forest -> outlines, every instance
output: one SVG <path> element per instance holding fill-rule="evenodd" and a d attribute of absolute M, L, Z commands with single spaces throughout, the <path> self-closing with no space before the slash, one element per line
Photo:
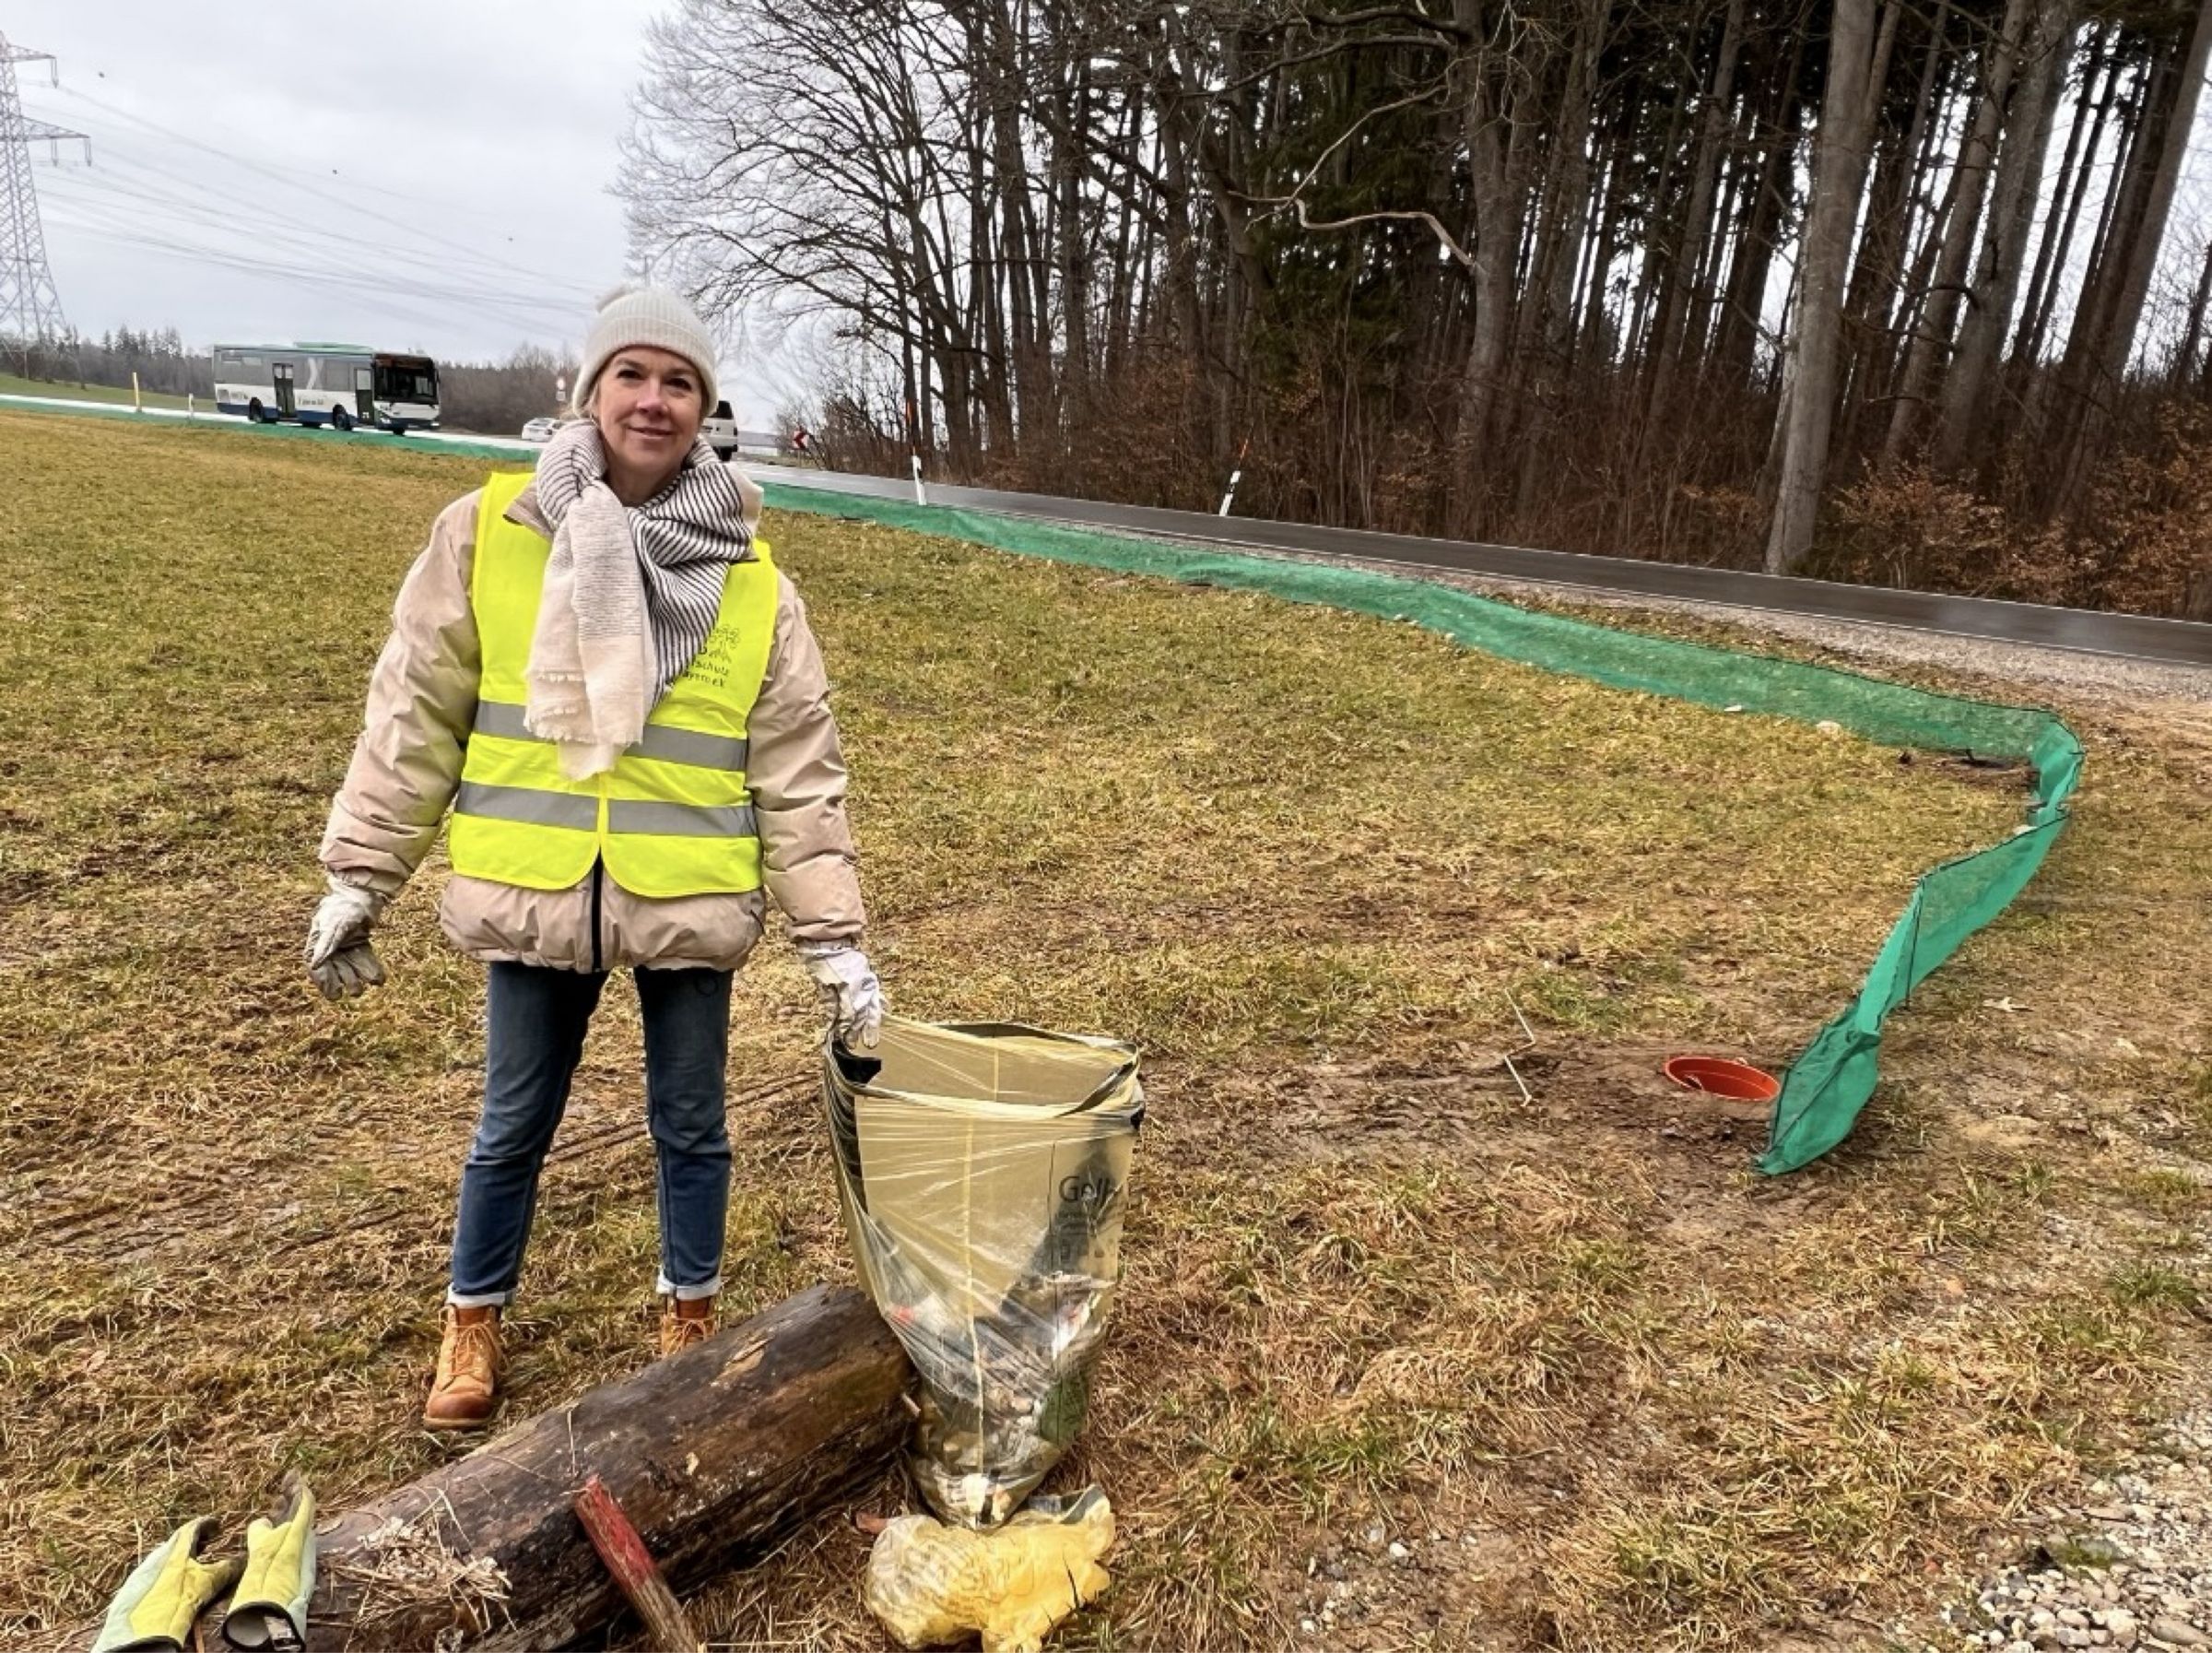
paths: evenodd
<path fill-rule="evenodd" d="M 819 403 L 802 411 L 839 463 L 1018 487 L 1208 509 L 1238 470 L 1240 513 L 2212 618 L 2212 239 L 2185 186 L 2212 23 L 2194 0 L 684 0 L 655 26 L 621 182 L 640 253 L 756 343 L 811 351 Z"/>

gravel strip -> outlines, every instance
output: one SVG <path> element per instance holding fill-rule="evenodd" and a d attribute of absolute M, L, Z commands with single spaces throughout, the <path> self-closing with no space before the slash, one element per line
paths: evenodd
<path fill-rule="evenodd" d="M 2042 1510 L 2044 1532 L 2019 1564 L 1988 1575 L 1970 1596 L 1942 1610 L 1942 1633 L 1923 1644 L 1927 1653 L 2046 1653 L 2051 1649 L 2104 1647 L 2149 1650 L 2212 1648 L 2212 1411 L 2198 1410 L 2170 1425 L 2147 1450 L 2120 1457 L 2110 1478 L 2089 1482 L 2065 1504 Z"/>

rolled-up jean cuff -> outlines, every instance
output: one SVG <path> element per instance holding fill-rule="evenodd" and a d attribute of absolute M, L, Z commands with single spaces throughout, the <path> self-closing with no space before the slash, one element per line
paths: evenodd
<path fill-rule="evenodd" d="M 474 1308 L 487 1306 L 505 1307 L 511 1305 L 514 1294 L 512 1291 L 468 1294 L 458 1293 L 449 1289 L 445 1301 L 448 1305 L 458 1308 Z"/>
<path fill-rule="evenodd" d="M 689 1302 L 718 1296 L 723 1289 L 723 1280 L 719 1274 L 704 1283 L 677 1285 L 663 1273 L 656 1281 L 656 1293 L 663 1296 L 672 1297 L 677 1301 Z"/>

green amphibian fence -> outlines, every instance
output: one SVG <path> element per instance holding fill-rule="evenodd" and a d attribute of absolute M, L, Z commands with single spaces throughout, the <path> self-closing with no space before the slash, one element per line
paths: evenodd
<path fill-rule="evenodd" d="M 1819 667 L 1630 632 L 1521 608 L 1443 585 L 1358 569 L 1178 546 L 983 512 L 835 494 L 770 481 L 768 502 L 782 509 L 862 520 L 1083 566 L 1242 590 L 1418 624 L 1502 659 L 1717 708 L 1836 724 L 1877 743 L 2030 764 L 2034 797 L 2024 824 L 2006 841 L 1942 864 L 1922 876 L 1853 1001 L 1817 1034 L 1787 1073 L 1758 1168 L 1771 1175 L 1797 1169 L 1828 1151 L 1847 1135 L 1875 1089 L 1884 1020 L 1970 936 L 2001 913 L 2033 876 L 2063 827 L 2084 759 L 2080 741 L 2058 718 L 2041 711 L 1949 697 Z"/>

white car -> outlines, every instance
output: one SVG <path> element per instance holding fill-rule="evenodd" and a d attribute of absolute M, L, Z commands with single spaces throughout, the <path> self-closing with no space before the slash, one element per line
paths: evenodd
<path fill-rule="evenodd" d="M 724 399 L 718 402 L 711 414 L 702 420 L 700 432 L 719 457 L 726 461 L 734 455 L 738 445 L 738 432 L 731 405 Z"/>
<path fill-rule="evenodd" d="M 527 421 L 521 431 L 521 438 L 525 441 L 541 443 L 549 441 L 559 427 L 559 421 L 553 418 L 540 417 Z"/>

